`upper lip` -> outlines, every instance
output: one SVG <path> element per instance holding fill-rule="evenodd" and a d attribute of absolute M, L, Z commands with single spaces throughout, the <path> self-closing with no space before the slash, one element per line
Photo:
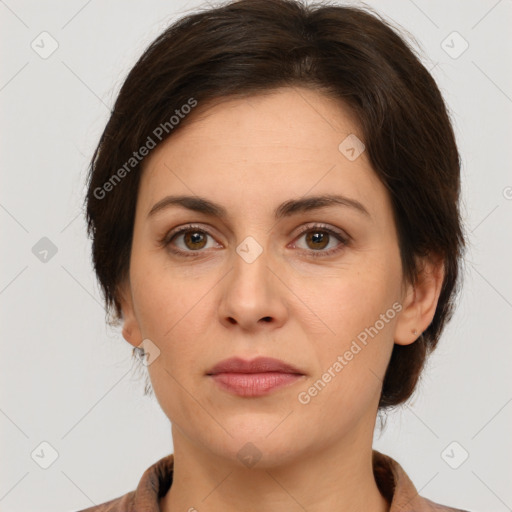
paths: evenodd
<path fill-rule="evenodd" d="M 274 358 L 264 357 L 259 357 L 252 360 L 247 360 L 237 357 L 233 357 L 221 361 L 208 371 L 207 374 L 210 375 L 221 373 L 254 373 L 277 372 L 283 373 L 304 374 L 300 370 L 285 362 Z"/>

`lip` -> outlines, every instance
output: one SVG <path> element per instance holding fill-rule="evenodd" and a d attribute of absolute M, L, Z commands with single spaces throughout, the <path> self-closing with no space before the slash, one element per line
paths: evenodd
<path fill-rule="evenodd" d="M 277 359 L 265 357 L 260 357 L 250 361 L 235 357 L 218 362 L 207 374 L 222 389 L 228 392 L 239 396 L 250 397 L 264 396 L 280 388 L 294 384 L 305 376 L 303 372 L 289 364 Z"/>
<path fill-rule="evenodd" d="M 237 357 L 233 357 L 219 362 L 211 369 L 206 373 L 209 375 L 213 375 L 221 373 L 240 373 L 251 374 L 258 373 L 275 372 L 291 374 L 298 374 L 303 375 L 302 371 L 283 361 L 274 358 L 264 357 L 259 357 L 252 360 L 247 360 Z"/>

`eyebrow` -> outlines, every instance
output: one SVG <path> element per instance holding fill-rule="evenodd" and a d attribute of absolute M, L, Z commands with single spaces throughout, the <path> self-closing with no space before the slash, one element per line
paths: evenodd
<path fill-rule="evenodd" d="M 336 205 L 341 206 L 348 207 L 370 218 L 371 216 L 367 209 L 359 201 L 340 195 L 327 194 L 325 195 L 309 196 L 298 199 L 293 199 L 286 201 L 277 207 L 274 214 L 276 220 L 299 213 L 315 210 Z M 179 206 L 195 212 L 217 217 L 221 219 L 226 219 L 228 215 L 227 211 L 224 207 L 209 200 L 198 196 L 181 195 L 179 196 L 166 196 L 155 204 L 148 213 L 149 218 L 158 212 L 173 206 Z"/>

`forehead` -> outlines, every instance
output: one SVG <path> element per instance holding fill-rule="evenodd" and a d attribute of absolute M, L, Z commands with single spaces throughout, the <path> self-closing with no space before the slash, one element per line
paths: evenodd
<path fill-rule="evenodd" d="M 237 198 L 245 203 L 246 207 L 268 201 L 269 205 L 285 197 L 297 197 L 310 193 L 341 193 L 352 196 L 361 201 L 369 201 L 380 185 L 364 151 L 352 161 L 340 149 L 340 145 L 349 137 L 363 138 L 352 112 L 341 103 L 315 91 L 299 88 L 286 88 L 273 92 L 245 98 L 227 99 L 212 105 L 198 105 L 185 125 L 160 145 L 146 158 L 140 190 L 145 211 L 166 193 L 184 193 L 205 196 L 214 195 L 220 203 L 230 204 Z"/>
<path fill-rule="evenodd" d="M 324 138 L 326 133 L 330 131 L 336 141 L 343 134 L 360 133 L 357 117 L 348 105 L 311 89 L 295 87 L 286 87 L 240 98 L 228 97 L 210 101 L 203 104 L 199 103 L 185 120 L 186 127 L 170 137 L 177 145 L 181 138 L 189 140 L 195 137 L 222 144 L 231 142 L 248 147 L 264 144 L 273 145 L 278 149 L 295 146 L 299 150 L 305 146 L 317 147 L 323 139 L 327 146 L 333 141 Z"/>

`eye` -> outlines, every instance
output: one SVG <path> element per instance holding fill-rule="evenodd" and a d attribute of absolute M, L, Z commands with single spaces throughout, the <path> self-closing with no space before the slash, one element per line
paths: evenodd
<path fill-rule="evenodd" d="M 310 225 L 303 227 L 298 239 L 305 237 L 306 248 L 303 249 L 308 252 L 308 256 L 317 257 L 324 257 L 329 256 L 342 250 L 349 243 L 349 238 L 341 233 L 326 226 L 317 224 L 318 225 Z M 336 240 L 340 242 L 327 250 L 323 250 L 335 241 Z"/>
<path fill-rule="evenodd" d="M 299 247 L 302 251 L 306 252 L 308 257 L 327 257 L 342 250 L 349 243 L 350 237 L 324 225 L 315 224 L 313 225 L 307 225 L 302 228 L 297 240 L 305 237 L 306 247 Z M 214 238 L 208 232 L 199 226 L 191 225 L 186 225 L 168 234 L 159 242 L 161 246 L 166 248 L 173 253 L 179 256 L 190 257 L 197 257 L 205 249 L 212 248 L 211 244 L 208 248 L 208 238 Z M 339 243 L 326 250 L 324 249 L 333 244 L 336 239 Z M 295 241 L 293 247 L 297 246 Z M 217 244 L 212 247 L 219 247 Z"/>
<path fill-rule="evenodd" d="M 168 248 L 172 252 L 181 256 L 196 256 L 193 252 L 201 252 L 202 249 L 207 248 L 208 237 L 212 238 L 210 234 L 199 226 L 187 225 L 167 235 L 160 242 L 161 245 Z M 182 244 L 175 243 L 174 240 L 182 241 Z M 178 245 L 178 249 L 174 248 Z"/>

